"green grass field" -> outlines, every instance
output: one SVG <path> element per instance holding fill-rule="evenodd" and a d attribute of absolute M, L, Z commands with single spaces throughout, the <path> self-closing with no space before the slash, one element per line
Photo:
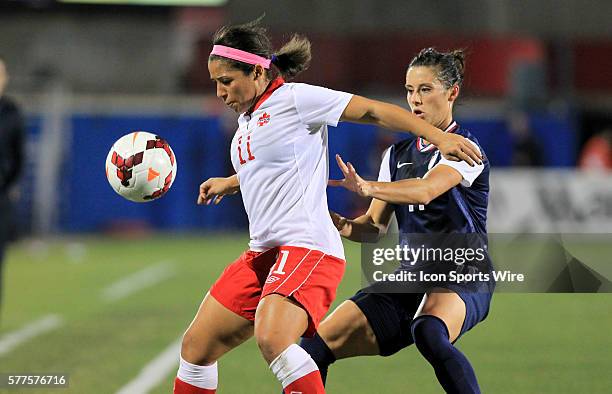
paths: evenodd
<path fill-rule="evenodd" d="M 0 372 L 66 372 L 70 374 L 69 389 L 10 389 L 8 393 L 114 393 L 138 375 L 139 371 L 178 338 L 190 322 L 204 294 L 226 265 L 246 248 L 247 237 L 202 235 L 186 237 L 157 236 L 145 239 L 87 238 L 64 239 L 42 243 L 21 242 L 9 249 L 6 262 L 0 338 L 50 313 L 59 316 L 63 324 L 22 344 L 0 357 Z M 484 393 L 609 393 L 612 387 L 612 294 L 495 294 L 488 319 L 463 337 L 456 345 L 472 360 Z M 430 367 L 414 348 L 408 348 L 391 358 L 370 357 L 339 361 L 330 369 L 328 393 L 442 393 Z M 279 393 L 279 386 L 259 354 L 256 344 L 251 340 L 224 357 L 219 363 L 220 377 L 219 394 Z M 104 298 L 104 290 L 113 283 L 147 267 L 160 264 L 168 275 L 165 280 L 116 300 Z M 336 304 L 352 294 L 359 286 L 359 246 L 346 242 L 348 266 Z M 170 393 L 175 372 L 173 369 L 151 393 Z"/>

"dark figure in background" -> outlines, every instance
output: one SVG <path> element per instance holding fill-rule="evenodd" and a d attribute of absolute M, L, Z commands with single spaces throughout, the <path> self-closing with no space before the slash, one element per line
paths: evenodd
<path fill-rule="evenodd" d="M 539 141 L 533 132 L 529 124 L 528 115 L 521 111 L 512 111 L 508 119 L 508 126 L 513 142 L 512 165 L 520 167 L 539 167 L 544 165 L 543 156 L 543 151 Z"/>
<path fill-rule="evenodd" d="M 6 245 L 11 236 L 12 222 L 12 211 L 13 213 L 10 191 L 17 181 L 22 166 L 23 150 L 23 141 L 25 130 L 23 118 L 19 109 L 15 102 L 8 97 L 4 95 L 4 89 L 8 81 L 8 74 L 4 62 L 0 58 L 0 303 L 2 295 L 2 278 L 4 251 Z"/>

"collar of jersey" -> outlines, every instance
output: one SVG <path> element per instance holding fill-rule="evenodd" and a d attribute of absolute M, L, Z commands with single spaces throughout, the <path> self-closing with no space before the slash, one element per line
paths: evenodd
<path fill-rule="evenodd" d="M 419 137 L 418 136 L 416 143 L 417 149 L 421 152 L 426 152 L 431 150 L 435 148 L 435 147 L 432 143 L 426 142 L 423 138 Z M 456 121 L 452 121 L 450 125 L 443 131 L 452 133 L 455 132 L 458 127 Z"/>
<path fill-rule="evenodd" d="M 264 92 L 258 99 L 254 105 L 243 115 L 249 116 L 261 106 L 272 94 L 276 90 L 285 83 L 284 79 L 282 77 L 278 77 L 271 81 L 268 85 Z"/>

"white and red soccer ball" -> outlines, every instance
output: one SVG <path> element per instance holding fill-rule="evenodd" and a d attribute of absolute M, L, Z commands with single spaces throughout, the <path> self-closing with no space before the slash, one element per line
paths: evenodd
<path fill-rule="evenodd" d="M 106 176 L 111 186 L 118 194 L 127 199 L 136 202 L 144 202 L 156 199 L 164 195 L 170 188 L 176 176 L 177 170 L 177 164 L 175 156 L 167 141 L 151 133 L 138 131 L 126 135 L 117 140 L 111 148 L 106 160 Z"/>

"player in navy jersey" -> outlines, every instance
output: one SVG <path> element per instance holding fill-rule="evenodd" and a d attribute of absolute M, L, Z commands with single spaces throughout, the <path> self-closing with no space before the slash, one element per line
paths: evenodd
<path fill-rule="evenodd" d="M 457 236 L 461 244 L 486 247 L 486 221 L 489 187 L 489 163 L 476 139 L 453 120 L 453 106 L 459 94 L 464 72 L 464 55 L 462 51 L 442 53 L 432 48 L 423 49 L 411 62 L 406 73 L 407 101 L 413 113 L 436 127 L 468 138 L 483 154 L 483 163 L 472 167 L 464 163 L 449 161 L 431 144 L 419 137 L 399 142 L 385 151 L 377 183 L 363 180 L 350 163 L 345 163 L 339 155 L 336 159 L 345 179 L 329 182 L 333 186 L 342 186 L 364 197 L 372 197 L 371 205 L 364 215 L 350 220 L 332 212 L 333 221 L 342 236 L 358 242 L 384 235 L 394 213 L 398 221 L 400 245 L 440 244 L 440 233 Z M 391 355 L 413 343 L 432 366 L 441 385 L 449 393 L 480 393 L 474 370 L 468 360 L 452 343 L 487 316 L 494 284 L 490 275 L 477 280 L 459 283 L 443 282 L 421 283 L 423 291 L 418 293 L 408 289 L 404 292 L 388 291 L 377 282 L 359 291 L 350 299 L 341 304 L 319 327 L 317 335 L 302 340 L 301 345 L 316 362 L 324 380 L 329 365 L 338 359 L 364 355 Z M 458 271 L 487 273 L 491 266 L 486 251 L 480 265 L 459 264 L 456 260 L 452 265 Z M 422 260 L 410 264 L 403 260 L 399 271 L 438 269 L 442 266 L 440 261 L 429 263 Z"/>

